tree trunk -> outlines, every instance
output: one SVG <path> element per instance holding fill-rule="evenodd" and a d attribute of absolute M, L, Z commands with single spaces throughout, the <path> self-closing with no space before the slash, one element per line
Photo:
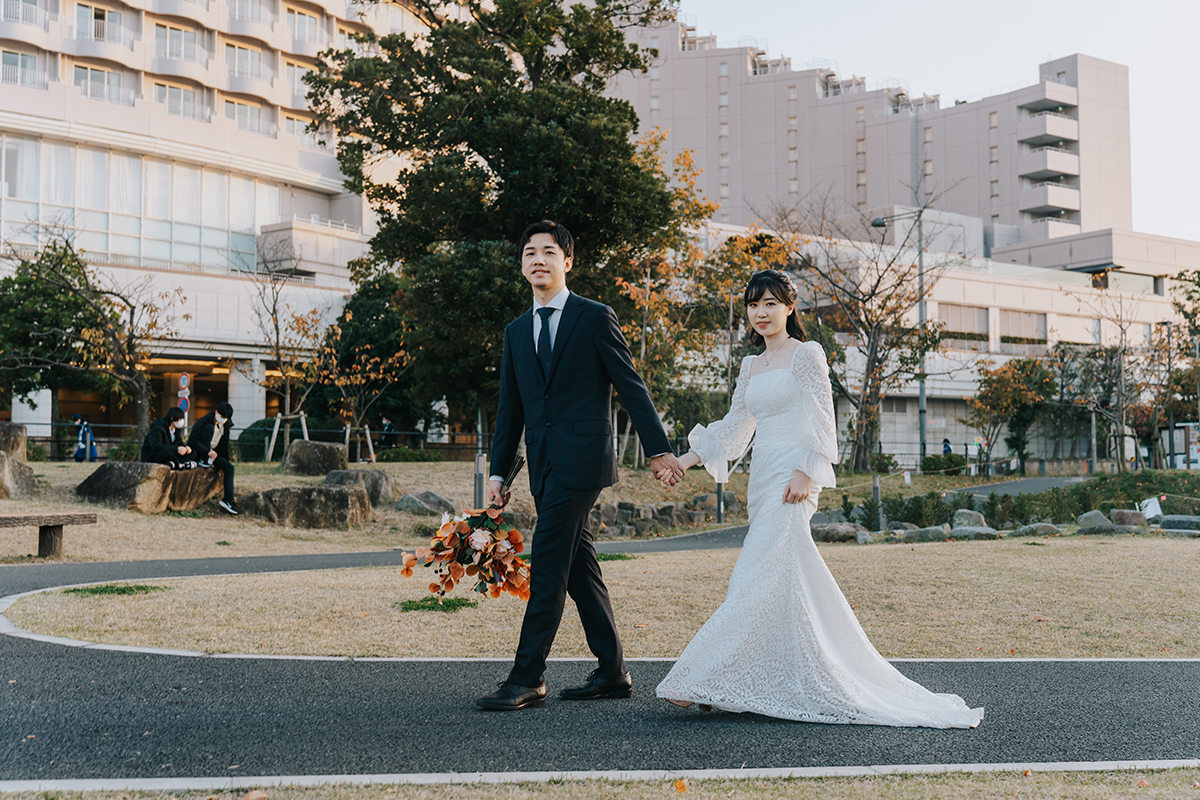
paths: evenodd
<path fill-rule="evenodd" d="M 58 387 L 50 387 L 50 418 L 51 422 L 50 431 L 49 454 L 50 460 L 55 460 L 59 457 L 58 436 L 56 426 L 59 422 L 60 414 L 58 391 Z"/>
<path fill-rule="evenodd" d="M 149 381 L 145 376 L 138 374 L 135 384 L 135 399 L 137 422 L 137 445 L 139 446 L 146 438 L 150 424 L 150 415 L 151 393 Z"/>

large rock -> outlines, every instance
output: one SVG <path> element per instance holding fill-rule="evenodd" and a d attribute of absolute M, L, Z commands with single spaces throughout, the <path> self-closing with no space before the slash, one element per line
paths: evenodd
<path fill-rule="evenodd" d="M 37 481 L 32 469 L 21 460 L 0 451 L 0 499 L 18 499 L 30 495 L 36 487 Z M 24 456 L 23 444 L 20 455 Z"/>
<path fill-rule="evenodd" d="M 295 440 L 289 444 L 280 468 L 284 473 L 304 475 L 325 475 L 332 471 L 348 469 L 345 445 L 304 440 Z"/>
<path fill-rule="evenodd" d="M 1081 515 L 1077 518 L 1076 522 L 1080 529 L 1100 528 L 1107 527 L 1113 527 L 1113 524 L 1104 513 L 1098 510 L 1092 510 Z"/>
<path fill-rule="evenodd" d="M 0 421 L 0 454 L 5 454 L 19 462 L 25 462 L 27 457 L 27 434 L 25 426 L 7 421 Z"/>
<path fill-rule="evenodd" d="M 425 491 L 415 495 L 411 494 L 404 495 L 396 505 L 396 510 L 420 516 L 440 516 L 445 513 L 456 514 L 458 510 L 456 503 L 431 491 Z"/>
<path fill-rule="evenodd" d="M 957 540 L 994 540 L 999 538 L 997 531 L 987 526 L 957 526 L 952 529 L 951 536 Z"/>
<path fill-rule="evenodd" d="M 1200 531 L 1200 516 L 1178 515 L 1163 515 L 1161 523 L 1162 529 L 1181 530 L 1196 530 Z"/>
<path fill-rule="evenodd" d="M 1057 527 L 1051 524 L 1045 523 L 1033 523 L 1035 524 L 1026 525 L 1019 528 L 1012 532 L 1011 537 L 1025 537 L 1056 536 L 1060 534 L 1061 530 Z"/>
<path fill-rule="evenodd" d="M 811 525 L 812 536 L 815 541 L 828 542 L 854 542 L 858 540 L 858 534 L 868 529 L 856 523 L 843 522 L 841 523 L 823 523 Z"/>
<path fill-rule="evenodd" d="M 387 473 L 381 470 L 335 470 L 326 475 L 324 485 L 329 486 L 359 486 L 366 490 L 373 506 L 379 506 L 396 502 L 401 493 L 398 483 Z"/>
<path fill-rule="evenodd" d="M 989 527 L 983 515 L 979 512 L 967 509 L 957 509 L 953 514 L 951 522 L 952 528 L 969 527 L 980 527 L 984 528 Z"/>
<path fill-rule="evenodd" d="M 297 528 L 340 528 L 353 526 L 369 521 L 372 517 L 373 511 L 367 491 L 359 486 L 322 486 L 305 487 L 284 487 L 250 495 L 240 501 L 240 511 L 265 518 L 271 522 Z"/>
<path fill-rule="evenodd" d="M 921 528 L 895 533 L 902 534 L 904 543 L 923 542 L 939 542 L 944 541 L 950 536 L 949 525 Z"/>
<path fill-rule="evenodd" d="M 1080 528 L 1075 532 L 1080 536 L 1092 536 L 1099 535 L 1110 536 L 1122 534 L 1130 534 L 1145 533 L 1145 529 L 1135 526 L 1124 526 L 1114 525 L 1110 523 L 1109 525 L 1095 526 L 1084 528 Z"/>
<path fill-rule="evenodd" d="M 223 474 L 215 468 L 199 468 L 187 470 L 171 470 L 167 465 L 136 462 L 104 462 L 76 488 L 76 494 L 89 502 L 120 508 L 128 508 L 147 513 L 160 513 L 167 510 L 190 511 L 222 492 Z"/>
<path fill-rule="evenodd" d="M 1148 522 L 1145 516 L 1142 512 L 1135 510 L 1115 509 L 1110 513 L 1111 521 L 1114 525 L 1122 526 L 1148 527 Z"/>

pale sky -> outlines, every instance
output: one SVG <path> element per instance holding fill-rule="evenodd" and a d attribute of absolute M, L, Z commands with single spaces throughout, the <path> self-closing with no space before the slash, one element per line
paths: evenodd
<path fill-rule="evenodd" d="M 769 50 L 770 57 L 789 56 L 794 70 L 805 69 L 814 58 L 834 61 L 840 75 L 865 77 L 870 90 L 882 78 L 899 78 L 917 98 L 923 93 L 940 95 L 942 107 L 952 106 L 956 99 L 974 100 L 1038 82 L 1038 64 L 1077 52 L 1128 66 L 1130 83 L 1133 226 L 1137 231 L 1200 241 L 1200 39 L 1200 0 L 1058 0 L 1051 2 L 948 0 L 809 2 L 802 0 L 681 0 L 681 16 L 702 35 L 715 34 L 721 46 L 736 46 L 744 39 L 756 39 Z"/>

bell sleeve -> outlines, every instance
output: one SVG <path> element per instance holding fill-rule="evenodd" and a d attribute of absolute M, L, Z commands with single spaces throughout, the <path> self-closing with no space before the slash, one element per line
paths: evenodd
<path fill-rule="evenodd" d="M 729 463 L 741 457 L 747 449 L 755 431 L 756 420 L 747 409 L 745 398 L 747 385 L 749 381 L 749 364 L 752 357 L 746 357 L 742 363 L 730 409 L 725 417 L 706 426 L 696 425 L 688 435 L 690 449 L 700 457 L 701 463 L 714 478 L 717 483 L 727 484 Z"/>
<path fill-rule="evenodd" d="M 837 427 L 828 363 L 823 348 L 815 342 L 805 342 L 798 347 L 791 368 L 802 394 L 808 422 L 801 435 L 801 446 L 795 456 L 794 467 L 810 478 L 815 489 L 834 487 L 837 483 L 832 464 L 839 462 L 836 433 Z"/>

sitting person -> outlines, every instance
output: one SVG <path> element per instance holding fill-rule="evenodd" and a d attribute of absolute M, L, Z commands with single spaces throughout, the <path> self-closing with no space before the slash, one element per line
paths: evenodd
<path fill-rule="evenodd" d="M 238 514 L 235 503 L 234 486 L 234 466 L 229 459 L 229 445 L 233 408 L 229 403 L 225 402 L 219 404 L 214 412 L 210 412 L 199 419 L 193 427 L 188 442 L 193 452 L 202 459 L 200 466 L 211 467 L 221 470 L 224 477 L 224 496 L 217 504 L 227 512 L 234 515 Z"/>
<path fill-rule="evenodd" d="M 164 417 L 151 424 L 141 450 L 140 458 L 141 462 L 166 464 L 173 469 L 183 469 L 196 466 L 195 462 L 188 459 L 193 450 L 181 441 L 180 432 L 186 424 L 186 415 L 179 407 L 169 408 Z"/>

